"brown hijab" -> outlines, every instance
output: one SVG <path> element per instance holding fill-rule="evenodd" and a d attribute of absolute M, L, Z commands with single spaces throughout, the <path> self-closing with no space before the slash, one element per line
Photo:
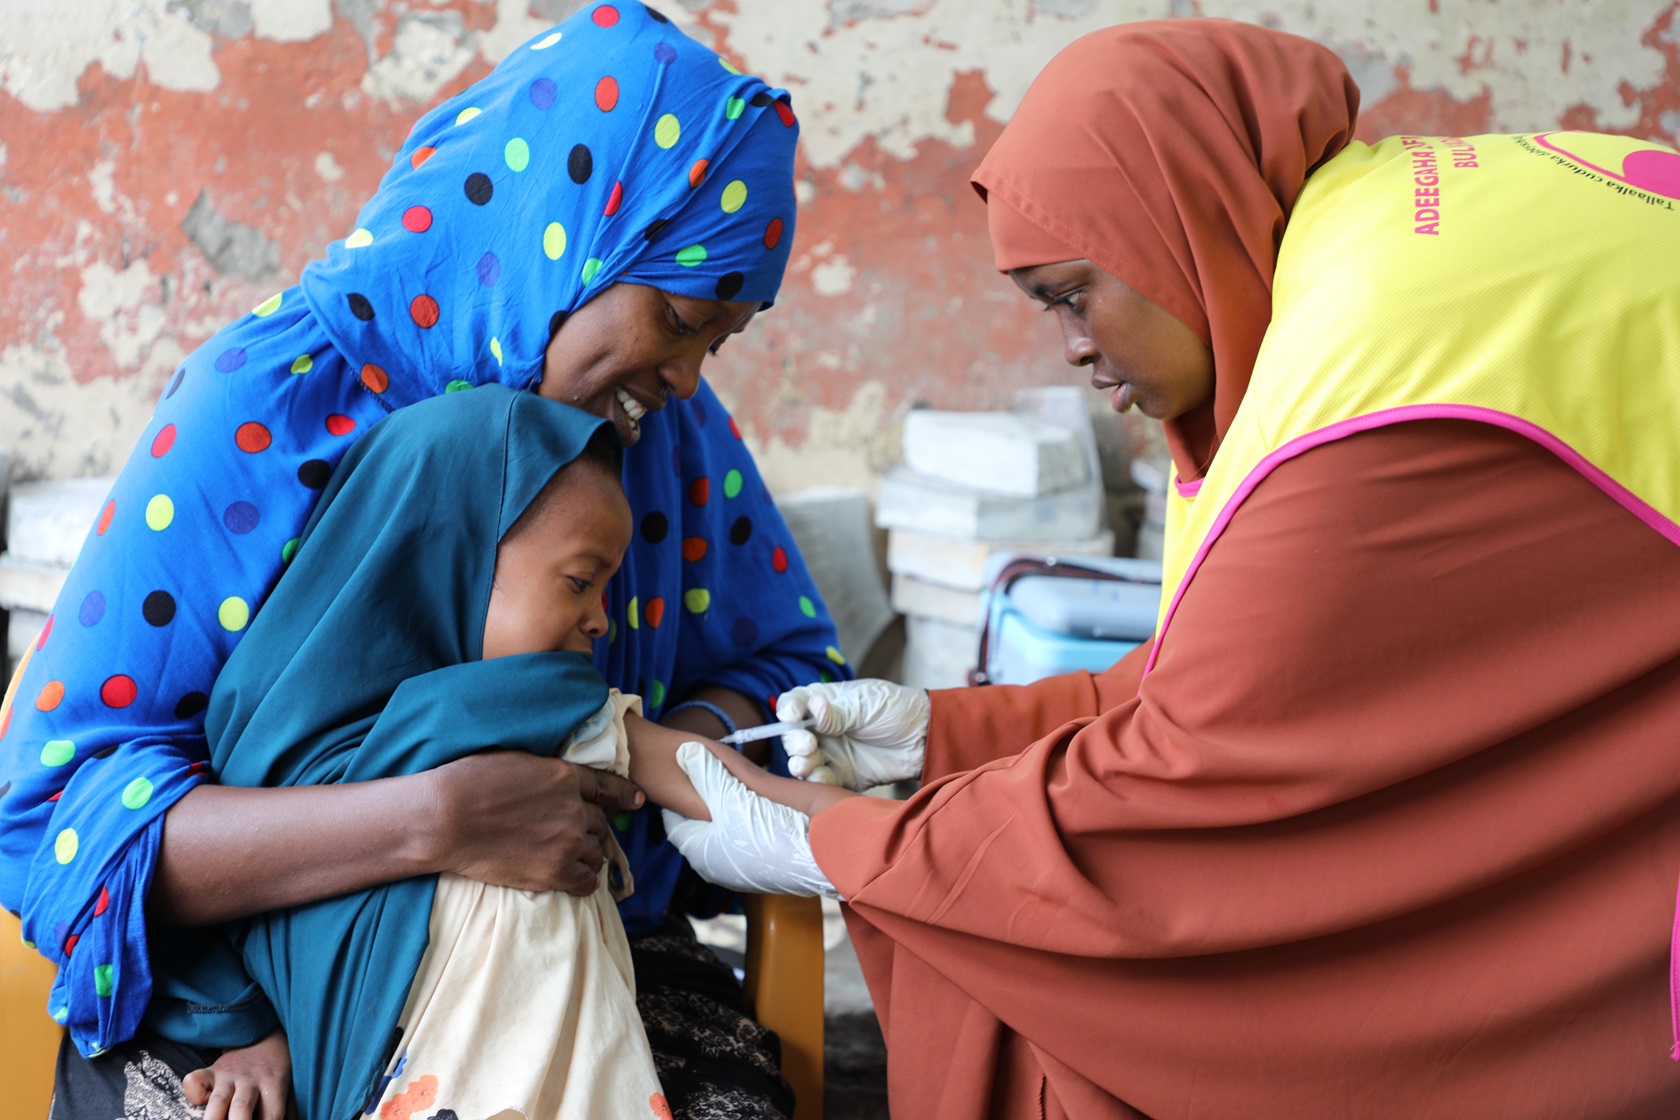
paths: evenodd
<path fill-rule="evenodd" d="M 996 266 L 1002 270 L 1087 258 L 1170 312 L 1212 349 L 1217 381 L 1212 401 L 1164 425 L 1182 479 L 1201 477 L 1239 405 L 1271 313 L 1271 287 L 1277 254 L 1288 216 L 1309 174 L 1349 142 L 1358 112 L 1358 88 L 1336 55 L 1311 40 L 1231 20 L 1198 19 L 1137 22 L 1083 36 L 1056 56 L 1036 78 L 1015 115 L 973 176 L 973 184 L 987 202 Z"/>

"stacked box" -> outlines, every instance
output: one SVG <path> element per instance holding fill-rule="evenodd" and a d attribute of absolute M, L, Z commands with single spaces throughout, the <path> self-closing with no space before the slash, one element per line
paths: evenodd
<path fill-rule="evenodd" d="M 38 634 L 58 596 L 70 568 L 95 523 L 114 478 L 87 479 L 22 483 L 11 486 L 5 509 L 6 549 L 0 553 L 0 610 L 7 612 L 6 652 L 8 671 Z"/>
<path fill-rule="evenodd" d="M 893 469 L 880 483 L 875 524 L 887 530 L 892 607 L 906 616 L 904 684 L 927 688 L 960 687 L 975 663 L 981 625 L 986 561 L 997 553 L 1067 556 L 1109 556 L 1113 550 L 1113 535 L 1104 524 L 1104 495 L 1082 391 L 1072 388 L 1025 390 L 1013 411 L 981 412 L 912 411 L 904 423 L 904 466 Z"/>

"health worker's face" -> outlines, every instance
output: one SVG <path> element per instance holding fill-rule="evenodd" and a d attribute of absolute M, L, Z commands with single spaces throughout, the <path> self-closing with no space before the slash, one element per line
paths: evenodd
<path fill-rule="evenodd" d="M 704 358 L 718 351 L 727 337 L 743 331 L 761 306 L 757 302 L 725 301 L 684 296 L 643 285 L 618 282 L 565 318 L 546 350 L 543 376 L 537 387 L 538 394 L 613 421 L 626 448 L 640 437 L 640 420 L 648 413 L 660 410 L 671 396 L 687 399 L 697 391 Z"/>
<path fill-rule="evenodd" d="M 603 595 L 631 540 L 634 522 L 621 485 L 605 465 L 582 461 L 563 469 L 506 535 L 498 549 L 483 638 L 483 659 L 524 653 L 568 651 L 590 654 L 593 641 L 608 632 Z"/>
<path fill-rule="evenodd" d="M 1008 273 L 1015 284 L 1054 315 L 1062 333 L 1065 361 L 1077 367 L 1089 367 L 1092 387 L 1109 392 L 1113 410 L 1124 413 L 1135 405 L 1141 413 L 1162 422 L 1180 417 L 1211 399 L 1215 385 L 1212 353 L 1196 334 L 1163 308 L 1087 259 L 1016 269 Z"/>

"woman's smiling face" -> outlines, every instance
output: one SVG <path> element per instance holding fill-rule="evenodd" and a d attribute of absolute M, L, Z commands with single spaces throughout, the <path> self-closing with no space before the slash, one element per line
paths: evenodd
<path fill-rule="evenodd" d="M 1054 314 L 1063 337 L 1065 361 L 1077 367 L 1090 366 L 1092 387 L 1111 391 L 1112 408 L 1126 413 L 1134 404 L 1143 414 L 1162 421 L 1178 418 L 1211 399 L 1214 389 L 1214 370 L 1211 349 L 1177 318 L 1088 259 L 1018 268 L 1008 273 L 1015 284 Z"/>
<path fill-rule="evenodd" d="M 761 306 L 757 302 L 725 301 L 679 295 L 644 285 L 616 283 L 566 318 L 554 335 L 546 351 L 543 376 L 537 387 L 538 394 L 613 421 L 625 446 L 630 446 L 640 437 L 640 420 L 645 414 L 662 408 L 671 395 L 686 399 L 697 391 L 703 359 L 717 351 L 727 337 L 744 329 Z"/>

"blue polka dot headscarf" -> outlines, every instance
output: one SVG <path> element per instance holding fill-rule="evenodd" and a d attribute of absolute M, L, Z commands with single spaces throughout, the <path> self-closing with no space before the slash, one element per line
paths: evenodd
<path fill-rule="evenodd" d="M 798 129 L 788 94 L 740 72 L 717 53 L 690 39 L 653 8 L 629 1 L 593 5 L 516 49 L 489 76 L 419 120 L 350 235 L 302 273 L 301 288 L 334 343 L 360 370 L 362 381 L 394 408 L 433 395 L 452 382 L 529 385 L 539 377 L 547 344 L 563 318 L 613 283 L 627 280 L 698 298 L 772 302 L 782 279 L 794 230 L 793 158 Z"/>

